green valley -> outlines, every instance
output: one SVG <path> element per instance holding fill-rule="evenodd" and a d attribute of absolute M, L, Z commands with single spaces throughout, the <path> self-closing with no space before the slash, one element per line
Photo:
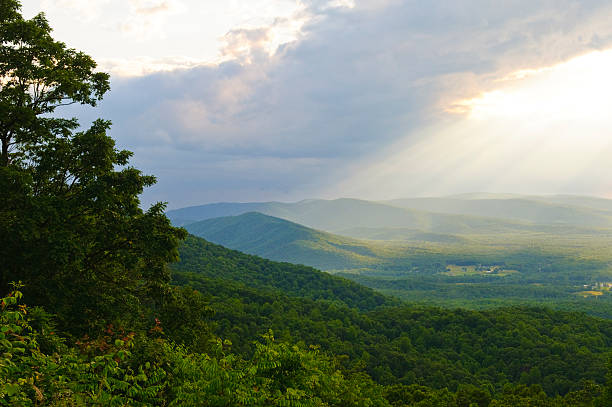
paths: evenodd
<path fill-rule="evenodd" d="M 412 302 L 479 309 L 504 305 L 545 305 L 560 309 L 580 310 L 598 316 L 612 317 L 612 298 L 607 291 L 600 296 L 579 296 L 587 287 L 612 280 L 612 229 L 576 225 L 577 213 L 590 213 L 594 217 L 604 214 L 605 199 L 594 200 L 593 207 L 567 207 L 555 214 L 555 222 L 539 217 L 541 223 L 528 222 L 528 216 L 556 203 L 543 203 L 544 196 L 528 201 L 511 196 L 509 200 L 489 197 L 465 203 L 463 213 L 468 207 L 475 211 L 488 206 L 491 213 L 515 210 L 515 216 L 523 218 L 508 221 L 451 214 L 447 218 L 466 216 L 471 220 L 478 219 L 480 224 L 472 223 L 469 232 L 450 234 L 434 233 L 435 228 L 422 230 L 399 227 L 361 227 L 348 230 L 350 237 L 317 230 L 282 219 L 252 212 L 240 215 L 208 219 L 186 225 L 188 231 L 225 246 L 271 259 L 313 266 L 359 282 L 387 294 Z M 330 203 L 327 214 L 322 208 L 327 201 L 317 203 L 321 223 L 335 215 L 337 202 Z M 468 199 L 432 199 L 440 206 Z M 368 216 L 367 212 L 358 211 L 353 214 L 345 213 L 344 218 Z M 383 208 L 382 204 L 369 204 L 359 201 L 359 206 Z M 585 197 L 573 197 L 586 206 L 591 200 Z M 392 208 L 387 215 L 391 218 L 397 214 L 397 208 Z M 309 202 L 293 204 L 297 207 L 313 204 Z M 423 203 L 421 198 L 409 202 Z M 491 224 L 499 228 L 493 232 Z M 350 199 L 341 203 L 346 206 Z"/>

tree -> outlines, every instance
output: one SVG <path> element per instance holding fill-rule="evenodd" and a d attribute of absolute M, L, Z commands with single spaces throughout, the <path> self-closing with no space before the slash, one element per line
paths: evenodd
<path fill-rule="evenodd" d="M 605 385 L 603 389 L 603 393 L 600 398 L 599 405 L 607 407 L 612 405 L 612 355 L 608 355 L 607 367 L 608 369 L 606 375 L 606 380 Z"/>
<path fill-rule="evenodd" d="M 92 328 L 136 313 L 125 311 L 155 300 L 168 288 L 169 274 L 165 264 L 176 259 L 178 241 L 185 236 L 184 230 L 172 227 L 163 212 L 165 206 L 159 202 L 144 213 L 137 198 L 144 188 L 153 184 L 155 179 L 128 165 L 131 152 L 115 148 L 115 141 L 106 134 L 111 122 L 96 120 L 89 129 L 80 131 L 78 120 L 58 117 L 58 107 L 76 103 L 95 106 L 109 88 L 109 74 L 95 72 L 96 64 L 91 57 L 69 48 L 51 37 L 51 28 L 42 13 L 27 21 L 21 16 L 19 1 L 0 0 L 0 141 L 2 145 L 0 160 L 0 289 L 7 291 L 10 281 L 22 280 L 25 284 L 24 292 L 37 303 L 58 314 L 64 329 L 70 328 L 75 332 L 88 326 Z"/>
<path fill-rule="evenodd" d="M 50 26 L 42 13 L 29 20 L 25 20 L 19 13 L 20 5 L 17 0 L 0 0 L 0 74 L 0 138 L 2 149 L 0 155 L 0 165 L 5 167 L 22 157 L 24 144 L 35 144 L 48 136 L 50 132 L 55 132 L 75 128 L 76 122 L 40 116 L 55 112 L 57 107 L 77 103 L 95 106 L 109 88 L 109 75 L 105 73 L 95 72 L 96 63 L 92 58 L 81 52 L 67 48 L 65 44 L 52 40 Z"/>

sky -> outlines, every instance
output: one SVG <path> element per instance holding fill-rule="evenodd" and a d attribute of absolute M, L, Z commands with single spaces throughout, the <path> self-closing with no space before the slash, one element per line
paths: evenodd
<path fill-rule="evenodd" d="M 612 197 L 612 5 L 609 1 L 439 0 L 23 0 L 23 14 L 28 18 L 43 10 L 54 29 L 54 37 L 95 57 L 100 69 L 111 73 L 111 90 L 97 108 L 65 110 L 66 115 L 77 115 L 83 124 L 100 116 L 113 122 L 111 133 L 121 147 L 134 151 L 133 165 L 159 180 L 142 195 L 143 206 L 164 200 L 170 209 L 211 202 L 232 201 L 296 201 L 301 199 L 351 197 L 376 200 L 415 196 L 435 196 L 467 192 L 508 192 L 534 194 L 569 193 Z"/>

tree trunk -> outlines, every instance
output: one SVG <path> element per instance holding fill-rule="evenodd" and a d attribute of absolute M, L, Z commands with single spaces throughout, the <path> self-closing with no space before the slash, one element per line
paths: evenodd
<path fill-rule="evenodd" d="M 4 137 L 6 138 L 2 138 L 2 151 L 0 157 L 0 166 L 4 167 L 8 166 L 9 160 L 8 153 L 9 141 L 8 137 Z"/>

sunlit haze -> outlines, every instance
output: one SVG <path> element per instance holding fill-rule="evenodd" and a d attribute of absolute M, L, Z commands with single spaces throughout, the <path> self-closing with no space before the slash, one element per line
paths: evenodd
<path fill-rule="evenodd" d="M 383 193 L 390 198 L 397 197 L 397 191 L 407 191 L 413 194 L 436 195 L 462 192 L 466 190 L 483 190 L 495 192 L 520 191 L 534 194 L 555 192 L 593 194 L 612 197 L 612 170 L 609 159 L 612 155 L 612 117 L 610 113 L 612 89 L 612 51 L 595 51 L 560 64 L 527 72 L 521 71 L 500 81 L 498 87 L 471 98 L 458 101 L 446 108 L 451 117 L 447 125 L 435 125 L 422 130 L 422 136 L 415 142 L 412 134 L 404 141 L 397 143 L 375 158 L 374 162 L 355 174 L 344 186 L 353 195 L 374 198 Z"/>

